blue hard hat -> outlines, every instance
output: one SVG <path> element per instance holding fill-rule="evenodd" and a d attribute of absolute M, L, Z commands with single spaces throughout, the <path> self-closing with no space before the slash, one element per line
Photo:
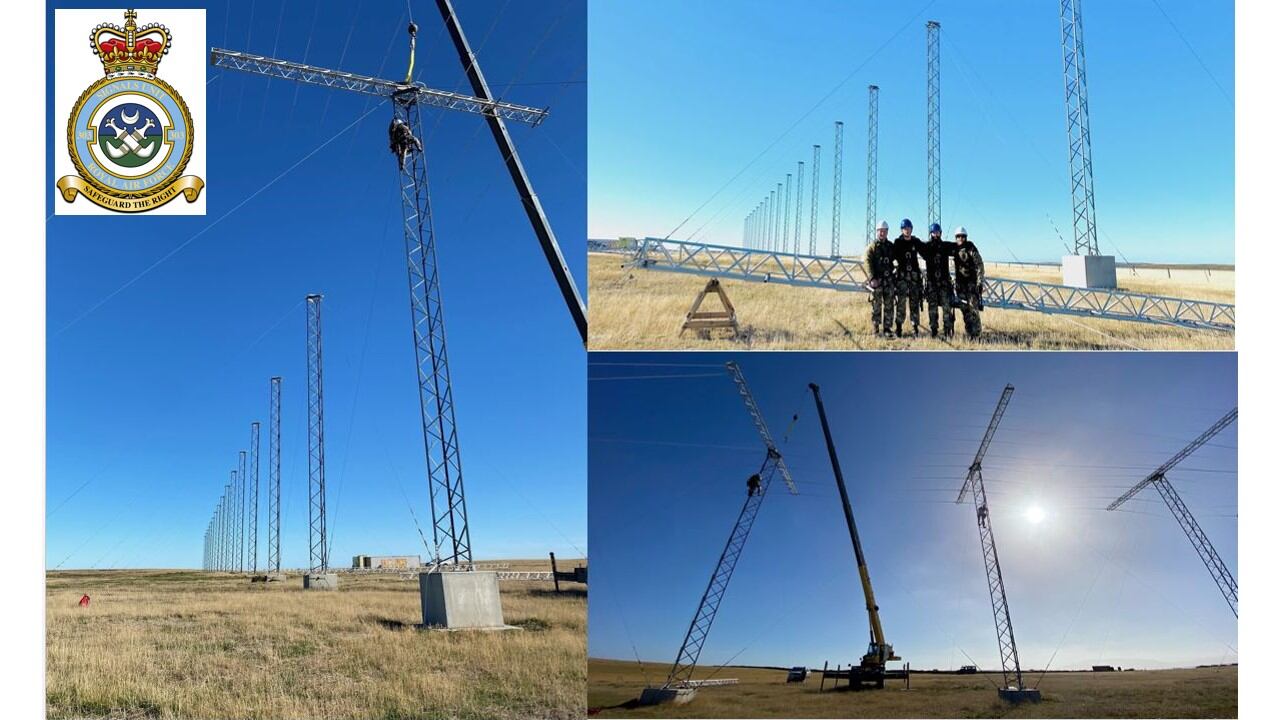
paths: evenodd
<path fill-rule="evenodd" d="M 900 224 L 900 229 L 913 228 L 913 225 L 910 219 L 904 218 Z"/>
<path fill-rule="evenodd" d="M 940 224 L 936 223 L 932 223 L 929 227 L 929 233 L 941 233 L 942 230 Z"/>

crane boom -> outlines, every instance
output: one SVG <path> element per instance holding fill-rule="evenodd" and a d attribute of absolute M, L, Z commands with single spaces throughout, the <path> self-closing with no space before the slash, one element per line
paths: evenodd
<path fill-rule="evenodd" d="M 828 452 L 840 495 L 847 526 L 853 545 L 870 625 L 872 653 L 883 660 L 897 659 L 886 642 L 868 570 L 839 461 L 829 427 L 818 384 L 810 383 L 809 388 L 813 393 Z M 877 651 L 888 647 L 887 657 L 883 657 L 885 653 Z"/>
<path fill-rule="evenodd" d="M 217 67 L 386 98 L 391 98 L 398 92 L 411 88 L 415 90 L 418 102 L 434 107 L 500 117 L 536 126 L 550 114 L 548 110 L 491 100 L 430 88 L 420 82 L 409 84 L 336 70 L 321 68 L 299 63 L 213 47 L 210 53 L 210 65 Z"/>

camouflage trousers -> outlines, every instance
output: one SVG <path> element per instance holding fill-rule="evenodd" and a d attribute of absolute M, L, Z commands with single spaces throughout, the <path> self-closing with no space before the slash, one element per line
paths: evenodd
<path fill-rule="evenodd" d="M 957 286 L 957 296 L 959 301 L 967 335 L 972 338 L 978 337 L 981 332 L 981 318 L 979 305 L 981 289 L 975 286 Z"/>
<path fill-rule="evenodd" d="M 894 310 L 893 303 L 894 294 L 892 284 L 886 281 L 879 288 L 871 289 L 870 296 L 873 333 L 889 332 L 892 323 Z"/>
<path fill-rule="evenodd" d="M 952 303 L 954 298 L 954 289 L 949 285 L 931 284 L 925 287 L 925 297 L 928 307 L 927 311 L 931 335 L 937 335 L 939 328 L 939 315 L 941 315 L 942 325 L 944 336 L 949 337 L 954 336 L 954 311 Z"/>
<path fill-rule="evenodd" d="M 908 307 L 910 311 L 910 321 L 913 329 L 918 331 L 923 290 L 918 276 L 905 275 L 895 278 L 894 285 L 894 306 L 897 316 L 893 318 L 895 329 L 900 332 L 908 316 Z"/>

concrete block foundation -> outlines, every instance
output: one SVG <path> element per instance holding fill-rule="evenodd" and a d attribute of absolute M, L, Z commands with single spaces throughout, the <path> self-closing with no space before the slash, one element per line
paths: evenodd
<path fill-rule="evenodd" d="M 697 688 L 677 688 L 645 687 L 639 699 L 639 705 L 685 704 L 693 700 L 697 693 Z"/>
<path fill-rule="evenodd" d="M 1063 284 L 1071 287 L 1082 288 L 1113 289 L 1117 287 L 1116 269 L 1114 256 L 1067 255 L 1063 257 L 1062 262 Z"/>
<path fill-rule="evenodd" d="M 999 695 L 1000 699 L 1013 704 L 1017 704 L 1027 702 L 1040 702 L 1041 698 L 1041 692 L 1037 689 L 1025 689 L 1009 688 L 999 690 Z"/>
<path fill-rule="evenodd" d="M 338 585 L 338 576 L 333 573 L 325 573 L 323 574 L 308 574 L 303 576 L 303 586 L 304 590 L 336 590 Z"/>
<path fill-rule="evenodd" d="M 423 626 L 430 629 L 510 629 L 504 622 L 496 572 L 470 572 L 459 571 L 421 573 L 419 579 Z"/>

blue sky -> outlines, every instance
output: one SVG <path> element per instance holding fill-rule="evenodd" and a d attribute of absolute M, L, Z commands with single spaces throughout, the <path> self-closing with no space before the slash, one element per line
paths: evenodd
<path fill-rule="evenodd" d="M 306 564 L 306 392 L 304 294 L 323 292 L 328 494 L 333 564 L 346 564 L 354 553 L 422 553 L 405 496 L 425 525 L 429 517 L 395 169 L 385 144 L 390 109 L 380 107 L 345 132 L 373 103 L 360 96 L 211 68 L 208 85 L 209 215 L 195 218 L 52 218 L 48 221 L 47 560 L 49 567 L 199 567 L 204 529 L 254 420 L 266 421 L 269 376 L 283 375 L 283 564 L 291 568 Z M 585 354 L 487 128 L 479 116 L 424 111 L 451 365 L 474 552 L 477 558 L 571 556 L 586 550 Z M 537 129 L 509 128 L 560 241 L 573 250 L 585 233 L 585 2 L 526 3 L 480 0 L 458 8 L 494 92 L 517 103 L 551 107 L 551 117 Z M 402 76 L 407 54 L 405 3 L 309 3 L 261 0 L 208 9 L 209 43 L 368 74 Z M 416 76 L 434 87 L 471 92 L 434 4 L 417 0 L 411 6 L 420 29 Z M 327 140 L 333 142 L 235 211 L 231 209 Z M 582 252 L 564 253 L 581 286 L 584 275 Z M 141 277 L 141 272 L 223 216 L 217 224 Z M 66 120 L 50 118 L 55 132 Z"/>
<path fill-rule="evenodd" d="M 695 212 L 675 237 L 738 245 L 744 217 L 803 159 L 810 174 L 812 144 L 823 145 L 818 249 L 825 253 L 830 241 L 833 122 L 845 121 L 842 228 L 843 248 L 860 247 L 865 215 L 867 84 L 880 85 L 879 214 L 895 227 L 903 216 L 925 225 L 925 20 L 942 23 L 942 208 L 944 225 L 964 224 L 989 259 L 1058 259 L 1071 228 L 1058 3 L 987 0 L 914 0 L 904 3 L 822 0 L 780 6 L 764 0 L 690 3 L 656 0 L 644 3 L 594 2 L 590 16 L 589 234 L 593 237 L 666 235 Z M 1234 16 L 1231 2 L 1125 0 L 1085 3 L 1085 35 L 1100 250 L 1136 261 L 1234 262 Z M 695 210 L 723 187 L 723 191 L 697 214 Z"/>
<path fill-rule="evenodd" d="M 594 354 L 590 360 L 590 508 L 593 569 L 589 651 L 591 656 L 671 662 L 742 503 L 746 479 L 763 461 L 762 445 L 721 363 L 736 357 L 797 482 L 800 495 L 789 496 L 780 482 L 770 489 L 703 652 L 702 665 L 849 663 L 866 650 L 867 622 L 852 552 L 808 382 L 820 384 L 889 641 L 914 668 L 950 668 L 973 661 L 985 668 L 1000 666 L 972 507 L 952 502 L 1005 383 L 1016 388 L 983 468 L 1021 661 L 1027 667 L 1061 669 L 1103 664 L 1160 668 L 1235 660 L 1236 621 L 1196 553 L 1154 491 L 1148 489 L 1116 513 L 1103 508 L 1236 405 L 1235 354 L 1124 354 L 1020 353 L 905 357 L 880 353 Z M 1234 424 L 1168 475 L 1232 572 L 1237 575 L 1236 429 Z M 1045 514 L 1038 525 L 1027 516 L 1033 506 Z"/>

